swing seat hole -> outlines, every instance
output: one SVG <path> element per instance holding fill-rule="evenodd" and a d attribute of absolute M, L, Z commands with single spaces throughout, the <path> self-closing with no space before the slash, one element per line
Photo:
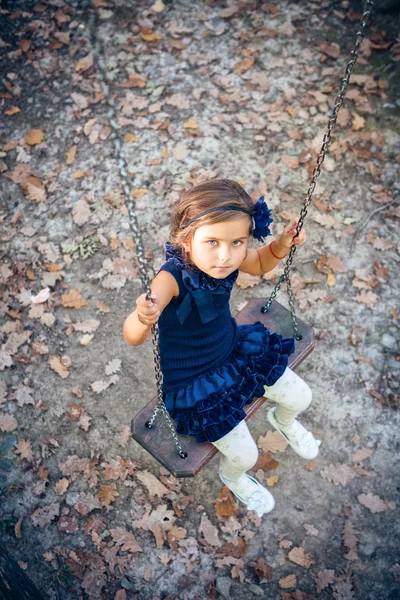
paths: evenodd
<path fill-rule="evenodd" d="M 152 424 L 149 422 L 151 421 L 147 421 L 145 424 L 145 426 L 147 429 L 151 429 L 152 428 Z"/>
<path fill-rule="evenodd" d="M 262 314 L 266 314 L 268 311 L 268 310 L 265 306 L 261 308 L 261 312 Z"/>
<path fill-rule="evenodd" d="M 179 454 L 181 459 L 186 459 L 188 457 L 188 453 L 186 452 L 180 452 Z"/>
<path fill-rule="evenodd" d="M 303 338 L 304 337 L 300 334 L 299 334 L 294 338 L 298 341 L 301 341 Z"/>

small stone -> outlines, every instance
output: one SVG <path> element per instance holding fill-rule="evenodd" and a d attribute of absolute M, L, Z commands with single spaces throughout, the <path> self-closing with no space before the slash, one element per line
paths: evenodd
<path fill-rule="evenodd" d="M 219 594 L 224 598 L 229 599 L 230 597 L 230 590 L 232 583 L 232 579 L 229 577 L 217 577 L 216 580 L 216 589 Z"/>
<path fill-rule="evenodd" d="M 337 361 L 332 365 L 332 369 L 336 374 L 344 376 L 348 374 L 349 372 L 349 367 L 345 364 L 343 362 Z"/>
<path fill-rule="evenodd" d="M 385 333 L 382 337 L 381 339 L 381 343 L 384 347 L 394 351 L 396 350 L 398 345 L 397 341 L 394 337 L 389 334 Z"/>
<path fill-rule="evenodd" d="M 10 472 L 12 470 L 13 466 L 12 462 L 8 460 L 0 460 L 0 471 L 6 472 Z"/>
<path fill-rule="evenodd" d="M 121 580 L 121 586 L 125 589 L 130 590 L 134 588 L 135 587 L 134 584 L 125 577 Z"/>
<path fill-rule="evenodd" d="M 288 175 L 284 175 L 283 177 L 282 175 L 278 181 L 277 186 L 280 188 L 284 188 L 288 186 L 292 183 L 292 178 Z"/>
<path fill-rule="evenodd" d="M 263 596 L 264 595 L 264 591 L 261 587 L 254 584 L 251 584 L 248 589 L 253 593 L 259 596 Z"/>
<path fill-rule="evenodd" d="M 17 441 L 17 437 L 16 436 L 11 434 L 12 435 L 7 435 L 4 437 L 2 445 L 0 449 L 0 454 L 3 455 L 7 454 L 10 449 L 15 445 Z"/>
<path fill-rule="evenodd" d="M 78 495 L 78 492 L 71 492 L 67 494 L 66 499 L 66 503 L 70 506 L 74 506 L 75 504 L 75 500 Z"/>

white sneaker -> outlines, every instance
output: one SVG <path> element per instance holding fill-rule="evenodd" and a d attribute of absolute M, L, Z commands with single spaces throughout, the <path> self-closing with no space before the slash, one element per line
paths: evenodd
<path fill-rule="evenodd" d="M 318 454 L 321 441 L 314 438 L 313 434 L 296 420 L 291 425 L 285 426 L 278 423 L 275 418 L 275 406 L 268 411 L 267 416 L 269 421 L 277 431 L 279 431 L 296 453 L 303 458 L 310 460 L 315 458 Z"/>
<path fill-rule="evenodd" d="M 261 517 L 268 512 L 272 511 L 275 505 L 275 501 L 271 493 L 255 479 L 246 473 L 243 476 L 245 479 L 242 484 L 235 484 L 229 480 L 225 479 L 220 468 L 219 471 L 219 475 L 222 482 L 230 489 L 237 499 L 247 506 L 248 510 L 254 510 L 260 518 Z M 257 488 L 248 498 L 248 486 L 249 480 L 255 484 L 256 484 Z"/>

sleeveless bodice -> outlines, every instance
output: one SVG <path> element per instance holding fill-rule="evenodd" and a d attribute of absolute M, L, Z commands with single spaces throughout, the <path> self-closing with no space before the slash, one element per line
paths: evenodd
<path fill-rule="evenodd" d="M 179 387 L 205 372 L 215 368 L 224 363 L 233 351 L 237 336 L 237 325 L 230 312 L 229 304 L 230 294 L 238 275 L 237 270 L 224 279 L 214 279 L 193 265 L 186 264 L 180 251 L 167 242 L 166 247 L 167 262 L 159 269 L 170 272 L 176 280 L 179 288 L 179 295 L 172 300 L 163 311 L 158 322 L 160 335 L 159 343 L 164 392 Z"/>

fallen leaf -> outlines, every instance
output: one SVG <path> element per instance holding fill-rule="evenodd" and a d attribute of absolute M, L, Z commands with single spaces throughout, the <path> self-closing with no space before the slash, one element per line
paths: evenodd
<path fill-rule="evenodd" d="M 262 283 L 263 280 L 262 277 L 253 275 L 240 271 L 238 277 L 236 281 L 236 284 L 242 289 L 246 289 L 251 288 Z"/>
<path fill-rule="evenodd" d="M 69 481 L 67 478 L 63 478 L 59 480 L 55 486 L 55 490 L 58 495 L 62 495 L 65 494 L 69 486 Z"/>
<path fill-rule="evenodd" d="M 26 440 L 19 440 L 16 445 L 16 449 L 13 451 L 17 454 L 19 454 L 21 459 L 25 459 L 29 462 L 33 462 L 33 454 L 31 444 L 31 442 Z"/>
<path fill-rule="evenodd" d="M 355 463 L 359 463 L 361 462 L 372 455 L 372 449 L 366 448 L 361 448 L 356 450 L 352 457 L 352 462 Z"/>
<path fill-rule="evenodd" d="M 188 149 L 185 144 L 184 142 L 180 141 L 175 145 L 174 150 L 174 156 L 176 160 L 181 161 L 185 160 L 185 159 L 188 155 Z"/>
<path fill-rule="evenodd" d="M 323 589 L 324 589 L 334 582 L 335 578 L 335 574 L 334 570 L 330 570 L 326 569 L 324 570 L 319 572 L 315 581 L 317 589 L 317 593 L 320 594 Z"/>
<path fill-rule="evenodd" d="M 288 446 L 288 443 L 278 431 L 274 432 L 268 431 L 266 435 L 258 437 L 257 446 L 265 452 L 270 452 L 274 453 L 279 452 L 284 452 Z"/>
<path fill-rule="evenodd" d="M 125 447 L 126 447 L 131 435 L 129 426 L 124 426 L 121 430 L 119 435 L 119 439 L 118 442 L 120 446 Z"/>
<path fill-rule="evenodd" d="M 3 413 L 1 414 L 0 415 L 0 430 L 5 432 L 9 432 L 13 431 L 18 428 L 18 423 L 16 419 L 11 415 L 7 413 Z"/>
<path fill-rule="evenodd" d="M 88 300 L 84 298 L 78 290 L 72 289 L 67 293 L 61 296 L 61 302 L 62 306 L 69 308 L 79 309 L 88 304 Z"/>
<path fill-rule="evenodd" d="M 250 566 L 255 567 L 255 572 L 258 578 L 260 583 L 264 581 L 271 581 L 273 574 L 273 570 L 269 565 L 265 563 L 265 558 L 261 557 L 257 559 L 257 563 L 250 563 L 249 567 Z"/>
<path fill-rule="evenodd" d="M 343 543 L 348 552 L 344 555 L 347 560 L 357 561 L 358 559 L 357 548 L 359 541 L 356 535 L 360 532 L 354 528 L 350 520 L 348 518 L 345 522 L 343 531 L 342 536 Z"/>
<path fill-rule="evenodd" d="M 17 539 L 21 539 L 22 535 L 21 534 L 21 529 L 23 518 L 22 516 L 15 525 L 14 530 L 15 536 Z"/>
<path fill-rule="evenodd" d="M 318 536 L 319 532 L 318 531 L 313 525 L 309 524 L 304 524 L 303 526 L 305 530 L 307 535 L 312 536 Z"/>
<path fill-rule="evenodd" d="M 371 493 L 362 494 L 357 497 L 358 501 L 363 505 L 369 509 L 373 513 L 382 512 L 386 510 L 387 506 L 383 500 L 378 496 Z"/>
<path fill-rule="evenodd" d="M 135 475 L 143 485 L 147 487 L 150 497 L 154 498 L 155 496 L 162 497 L 169 494 L 169 490 L 151 473 L 147 471 L 136 471 Z"/>
<path fill-rule="evenodd" d="M 31 515 L 31 519 L 34 526 L 44 527 L 46 525 L 50 524 L 55 517 L 59 515 L 60 504 L 56 503 L 57 504 L 53 504 L 39 508 Z"/>
<path fill-rule="evenodd" d="M 69 149 L 66 155 L 66 164 L 69 165 L 73 164 L 75 160 L 76 155 L 77 145 L 72 145 Z"/>
<path fill-rule="evenodd" d="M 121 551 L 127 551 L 131 553 L 142 552 L 143 550 L 139 543 L 135 539 L 132 533 L 128 531 L 121 527 L 118 527 L 110 530 L 114 543 L 119 546 Z"/>
<path fill-rule="evenodd" d="M 25 142 L 29 145 L 35 145 L 40 144 L 43 140 L 44 136 L 44 132 L 42 130 L 38 129 L 31 129 L 33 130 L 29 130 L 27 135 L 25 138 Z"/>
<path fill-rule="evenodd" d="M 116 497 L 119 497 L 119 492 L 118 494 L 115 484 L 109 485 L 101 485 L 101 490 L 96 496 L 100 502 L 104 504 L 109 507 L 111 503 L 115 501 Z"/>
<path fill-rule="evenodd" d="M 202 515 L 201 521 L 199 527 L 199 533 L 202 533 L 206 542 L 214 548 L 218 548 L 221 546 L 221 542 L 218 536 L 218 531 L 217 527 L 212 524 L 207 515 Z"/>
<path fill-rule="evenodd" d="M 335 484 L 345 486 L 355 478 L 356 474 L 354 470 L 349 466 L 345 464 L 337 463 L 325 467 L 320 473 L 322 477 Z"/>
<path fill-rule="evenodd" d="M 365 127 L 365 119 L 356 113 L 352 113 L 352 129 L 356 131 L 357 131 Z"/>
<path fill-rule="evenodd" d="M 30 299 L 33 305 L 34 304 L 40 304 L 45 302 L 49 299 L 50 295 L 50 290 L 47 286 L 46 288 L 41 290 L 36 296 L 31 296 Z"/>
<path fill-rule="evenodd" d="M 279 480 L 279 476 L 278 475 L 274 475 L 272 476 L 267 478 L 266 481 L 267 485 L 270 487 L 274 486 L 278 481 Z"/>
<path fill-rule="evenodd" d="M 108 376 L 113 374 L 119 372 L 121 368 L 121 364 L 122 364 L 120 359 L 113 359 L 106 365 L 105 370 L 105 374 Z"/>
<path fill-rule="evenodd" d="M 93 56 L 94 55 L 90 54 L 85 57 L 79 60 L 75 67 L 76 72 L 84 71 L 90 68 L 93 64 Z"/>
<path fill-rule="evenodd" d="M 49 356 L 48 363 L 51 369 L 57 373 L 58 375 L 64 379 L 68 377 L 70 373 L 68 369 L 63 365 L 59 357 L 55 355 L 50 357 Z"/>
<path fill-rule="evenodd" d="M 305 553 L 303 547 L 295 547 L 288 553 L 288 557 L 290 561 L 295 563 L 308 569 L 312 564 L 316 564 L 314 560 L 313 562 L 311 554 Z"/>
<path fill-rule="evenodd" d="M 294 587 L 296 587 L 297 583 L 296 575 L 295 574 L 291 574 L 279 580 L 279 586 L 283 589 L 288 589 Z"/>

